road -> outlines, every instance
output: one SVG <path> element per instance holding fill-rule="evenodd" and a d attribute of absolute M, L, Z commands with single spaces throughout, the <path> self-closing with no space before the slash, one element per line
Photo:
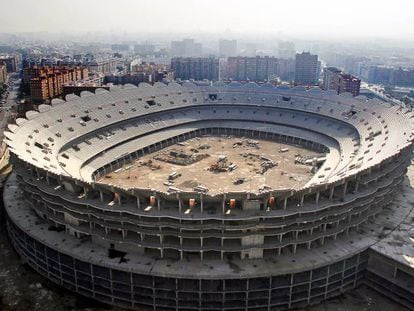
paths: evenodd
<path fill-rule="evenodd" d="M 388 97 L 383 93 L 378 91 L 383 88 L 381 85 L 371 84 L 370 84 L 363 82 L 361 84 L 361 88 L 369 89 L 370 91 L 385 101 L 395 105 L 402 105 L 402 102 L 392 97 Z"/>
<path fill-rule="evenodd" d="M 9 93 L 5 104 L 0 109 L 0 141 L 3 142 L 4 136 L 4 130 L 6 129 L 9 118 L 13 113 L 15 105 L 16 106 L 16 102 L 19 92 L 20 85 L 21 83 L 21 79 L 13 79 L 10 77 L 9 81 L 13 81 L 15 83 L 12 87 L 8 89 Z M 2 142 L 0 150 L 0 155 L 1 157 L 4 151 L 4 146 Z"/>

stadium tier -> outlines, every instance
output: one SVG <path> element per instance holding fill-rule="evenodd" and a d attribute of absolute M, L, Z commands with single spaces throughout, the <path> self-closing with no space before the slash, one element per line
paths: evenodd
<path fill-rule="evenodd" d="M 66 96 L 66 100 L 54 99 L 50 105 L 40 105 L 37 111 L 30 111 L 5 133 L 15 171 L 8 181 L 4 197 L 10 237 L 20 256 L 33 268 L 58 284 L 89 297 L 115 305 L 142 310 L 277 310 L 302 307 L 320 302 L 357 286 L 364 275 L 368 259 L 368 248 L 382 238 L 381 229 L 399 224 L 409 211 L 390 207 L 394 197 L 398 193 L 410 160 L 413 137 L 413 114 L 407 109 L 381 101 L 313 89 L 279 87 L 231 82 L 208 85 L 190 83 L 126 86 Z"/>

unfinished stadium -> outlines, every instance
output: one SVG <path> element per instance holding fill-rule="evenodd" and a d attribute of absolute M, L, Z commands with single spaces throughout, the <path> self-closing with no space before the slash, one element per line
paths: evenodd
<path fill-rule="evenodd" d="M 44 276 L 62 286 L 94 299 L 127 308 L 144 310 L 282 310 L 316 304 L 365 282 L 380 291 L 387 291 L 407 307 L 414 304 L 414 273 L 414 248 L 402 245 L 401 255 L 381 246 L 401 224 L 414 215 L 412 206 L 397 199 L 404 187 L 410 187 L 406 174 L 411 158 L 413 135 L 413 114 L 405 108 L 376 100 L 312 89 L 280 87 L 232 82 L 209 85 L 188 83 L 178 84 L 132 85 L 67 96 L 65 101 L 57 99 L 17 120 L 5 134 L 15 167 L 3 194 L 10 237 L 22 260 Z"/>

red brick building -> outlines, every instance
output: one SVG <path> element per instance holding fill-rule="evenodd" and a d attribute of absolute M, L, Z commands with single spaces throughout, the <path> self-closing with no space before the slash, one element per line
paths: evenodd
<path fill-rule="evenodd" d="M 87 67 L 39 67 L 35 66 L 31 67 L 25 68 L 23 74 L 23 83 L 27 90 L 30 90 L 30 94 L 33 101 L 38 102 L 42 102 L 63 95 L 63 84 L 73 81 L 87 80 L 89 71 Z"/>

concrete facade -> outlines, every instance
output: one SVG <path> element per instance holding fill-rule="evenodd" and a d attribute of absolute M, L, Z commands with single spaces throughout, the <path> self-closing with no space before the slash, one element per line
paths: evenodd
<path fill-rule="evenodd" d="M 81 93 L 80 97 L 68 95 L 66 101 L 54 100 L 51 106 L 41 105 L 38 112 L 28 112 L 25 119 L 17 119 L 5 134 L 15 168 L 4 193 L 10 235 L 16 249 L 29 265 L 58 284 L 95 299 L 130 308 L 157 310 L 212 310 L 216 309 L 273 310 L 304 307 L 340 294 L 366 280 L 367 265 L 374 256 L 370 249 L 384 238 L 386 228 L 396 228 L 408 218 L 413 208 L 393 203 L 404 186 L 412 148 L 412 113 L 404 108 L 365 98 L 334 94 L 316 89 L 274 87 L 267 84 L 260 87 L 254 83 L 243 85 L 233 82 L 228 85 L 217 83 L 211 86 L 164 84 L 129 86 Z M 249 192 L 245 191 L 211 194 L 196 190 L 166 192 L 159 189 L 115 186 L 110 182 L 97 182 L 102 175 L 125 168 L 133 160 L 175 144 L 203 135 L 222 136 L 234 135 L 299 145 L 327 153 L 326 159 L 314 176 L 304 186 Z M 412 268 L 397 268 L 396 276 L 412 272 Z M 193 208 L 188 206 L 193 198 L 199 203 Z"/>

